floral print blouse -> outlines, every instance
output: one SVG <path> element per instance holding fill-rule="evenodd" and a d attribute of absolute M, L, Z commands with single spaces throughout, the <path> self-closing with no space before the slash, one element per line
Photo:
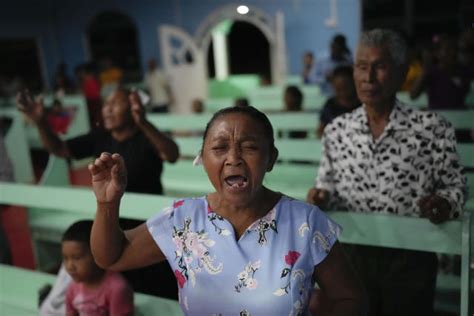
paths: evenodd
<path fill-rule="evenodd" d="M 315 266 L 324 260 L 340 234 L 341 228 L 316 207 L 283 195 L 276 206 L 264 216 L 250 225 L 237 241 L 232 225 L 225 219 L 217 214 L 209 207 L 206 197 L 192 198 L 175 201 L 172 207 L 167 208 L 147 221 L 147 226 L 153 238 L 166 257 L 174 271 L 179 287 L 180 305 L 186 315 L 306 315 L 309 296 L 312 288 L 311 277 Z"/>

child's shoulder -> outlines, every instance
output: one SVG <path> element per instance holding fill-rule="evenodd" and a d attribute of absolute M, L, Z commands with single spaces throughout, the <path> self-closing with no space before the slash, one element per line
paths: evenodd
<path fill-rule="evenodd" d="M 105 287 L 109 289 L 116 290 L 114 291 L 119 290 L 130 289 L 130 286 L 128 282 L 121 273 L 112 271 L 107 271 L 104 276 L 103 280 L 102 281 L 102 287 Z"/>

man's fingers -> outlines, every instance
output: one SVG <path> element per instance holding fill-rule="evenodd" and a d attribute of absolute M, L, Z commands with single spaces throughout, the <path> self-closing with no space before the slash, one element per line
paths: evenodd
<path fill-rule="evenodd" d="M 319 199 L 324 201 L 325 200 L 327 196 L 327 192 L 323 190 L 318 190 L 317 195 L 317 196 Z"/>

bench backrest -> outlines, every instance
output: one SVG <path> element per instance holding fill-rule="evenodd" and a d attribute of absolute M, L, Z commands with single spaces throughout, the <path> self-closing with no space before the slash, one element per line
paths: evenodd
<path fill-rule="evenodd" d="M 23 121 L 22 114 L 15 109 L 0 109 L 0 116 L 11 119 L 12 122 L 4 138 L 6 149 L 13 166 L 15 181 L 23 183 L 32 183 L 34 180 L 34 176 L 29 147 Z"/>

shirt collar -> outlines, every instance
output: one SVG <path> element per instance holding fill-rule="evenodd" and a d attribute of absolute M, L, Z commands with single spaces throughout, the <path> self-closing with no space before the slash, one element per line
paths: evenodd
<path fill-rule="evenodd" d="M 409 125 L 409 109 L 406 108 L 403 103 L 396 99 L 395 104 L 390 114 L 389 118 L 389 122 L 386 127 L 387 130 L 404 130 L 408 129 Z M 352 128 L 358 130 L 365 132 L 370 132 L 368 124 L 367 114 L 365 109 L 366 105 L 365 104 L 353 112 L 353 116 L 350 123 Z"/>

